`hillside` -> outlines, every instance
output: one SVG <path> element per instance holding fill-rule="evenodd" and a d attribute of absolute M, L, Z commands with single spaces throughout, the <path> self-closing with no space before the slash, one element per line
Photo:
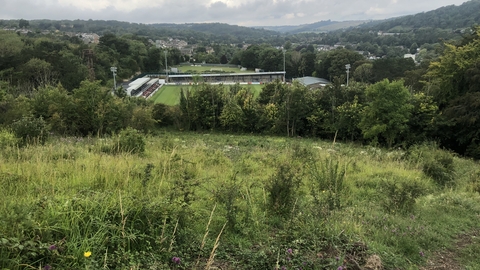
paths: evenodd
<path fill-rule="evenodd" d="M 405 16 L 388 20 L 373 26 L 369 25 L 364 25 L 374 30 L 389 32 L 407 32 L 414 29 L 427 28 L 431 28 L 450 29 L 454 30 L 459 29 L 469 28 L 476 24 L 480 24 L 480 0 L 471 0 L 458 6 L 454 5 L 445 6 L 432 11 L 424 12 L 413 15 Z"/>
<path fill-rule="evenodd" d="M 273 26 L 268 26 L 254 27 L 257 28 L 263 28 L 261 29 L 276 31 L 281 33 L 285 33 L 292 34 L 306 32 L 317 32 L 319 33 L 332 31 L 354 27 L 370 21 L 363 20 L 353 21 L 334 21 L 328 20 L 326 21 L 321 21 L 309 24 L 305 24 L 294 26 L 295 25 Z"/>
<path fill-rule="evenodd" d="M 101 35 L 108 33 L 123 35 L 128 33 L 153 39 L 158 39 L 168 37 L 187 39 L 191 42 L 197 42 L 206 41 L 239 43 L 244 42 L 259 42 L 272 36 L 278 35 L 278 32 L 273 31 L 220 23 L 205 23 L 183 24 L 144 24 L 110 20 L 111 21 L 97 20 L 31 20 L 29 22 L 31 30 L 44 30 L 80 33 L 85 33 L 92 32 Z M 18 20 L 0 20 L 0 26 L 8 27 L 18 25 Z"/>
<path fill-rule="evenodd" d="M 183 133 L 158 130 L 160 135 L 145 137 L 145 151 L 142 155 L 127 151 L 120 154 L 114 138 L 55 138 L 44 145 L 32 145 L 22 148 L 10 147 L 0 148 L 0 183 L 2 187 L 2 202 L 0 206 L 0 269 L 214 269 L 418 269 L 424 266 L 435 265 L 438 254 L 450 251 L 454 268 L 447 264 L 444 269 L 479 269 L 478 240 L 480 206 L 478 165 L 471 161 L 454 157 L 438 149 L 426 147 L 413 148 L 409 152 L 395 151 L 308 139 L 270 137 L 266 136 Z M 429 164 L 437 154 L 453 162 L 455 177 L 446 188 L 436 180 L 440 175 L 423 173 L 422 167 Z M 464 239 L 460 245 L 455 242 Z"/>

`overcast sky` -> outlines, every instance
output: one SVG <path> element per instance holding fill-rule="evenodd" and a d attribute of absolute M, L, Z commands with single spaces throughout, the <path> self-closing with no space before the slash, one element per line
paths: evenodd
<path fill-rule="evenodd" d="M 66 19 L 70 20 L 83 19 L 115 20 L 142 23 L 168 23 L 217 22 L 247 26 L 295 25 L 327 20 L 343 21 L 348 20 L 382 19 L 432 10 L 444 6 L 462 4 L 465 0 L 317 0 L 0 0 L 0 19 Z"/>

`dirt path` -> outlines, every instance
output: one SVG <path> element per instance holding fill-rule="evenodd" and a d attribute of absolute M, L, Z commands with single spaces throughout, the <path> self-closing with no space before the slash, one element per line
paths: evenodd
<path fill-rule="evenodd" d="M 458 261 L 459 255 L 459 251 L 471 244 L 473 237 L 478 237 L 480 234 L 480 230 L 476 230 L 471 232 L 462 234 L 458 236 L 452 248 L 447 249 L 437 252 L 427 260 L 427 265 L 419 269 L 421 270 L 460 270 L 465 269 Z"/>

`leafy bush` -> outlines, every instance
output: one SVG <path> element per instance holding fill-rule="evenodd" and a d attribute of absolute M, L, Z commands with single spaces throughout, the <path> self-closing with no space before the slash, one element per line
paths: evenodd
<path fill-rule="evenodd" d="M 425 160 L 422 170 L 424 174 L 432 178 L 438 185 L 442 186 L 446 185 L 450 183 L 454 180 L 455 170 L 453 160 L 453 156 L 448 152 L 442 151 L 438 151 L 433 154 L 433 158 Z"/>
<path fill-rule="evenodd" d="M 120 132 L 118 136 L 114 137 L 113 140 L 108 140 L 100 146 L 100 151 L 106 153 L 110 154 L 127 153 L 137 154 L 138 153 L 143 153 L 145 150 L 145 139 L 143 134 L 137 130 L 129 127 Z"/>
<path fill-rule="evenodd" d="M 118 147 L 119 151 L 123 152 L 138 153 L 143 153 L 145 150 L 145 145 L 146 145 L 144 136 L 137 130 L 129 127 L 120 132 L 118 140 Z"/>
<path fill-rule="evenodd" d="M 421 169 L 425 175 L 433 179 L 438 185 L 443 186 L 447 185 L 453 182 L 455 176 L 455 172 L 454 157 L 450 152 L 439 149 L 435 144 L 424 144 L 422 145 L 416 145 L 411 147 L 408 151 L 407 156 L 410 161 L 414 163 L 417 167 Z"/>
<path fill-rule="evenodd" d="M 383 180 L 380 185 L 380 193 L 384 196 L 383 205 L 387 211 L 392 212 L 397 212 L 406 213 L 411 212 L 414 208 L 415 202 L 417 198 L 425 194 L 427 190 L 426 186 L 421 180 L 417 179 L 406 178 L 400 177 L 394 177 Z"/>
<path fill-rule="evenodd" d="M 9 146 L 13 146 L 17 144 L 18 142 L 18 140 L 13 132 L 10 131 L 5 129 L 0 129 L 0 150 Z"/>
<path fill-rule="evenodd" d="M 42 117 L 36 118 L 29 116 L 25 116 L 18 120 L 12 123 L 12 129 L 16 136 L 20 139 L 22 144 L 25 145 L 31 143 L 37 143 L 44 144 L 48 138 L 49 134 L 49 127 L 46 122 Z"/>

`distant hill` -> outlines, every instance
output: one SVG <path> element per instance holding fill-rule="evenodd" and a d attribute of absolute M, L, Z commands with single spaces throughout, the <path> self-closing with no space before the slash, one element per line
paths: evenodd
<path fill-rule="evenodd" d="M 148 24 L 134 23 L 110 20 L 29 20 L 31 30 L 44 30 L 79 33 L 92 32 L 101 35 L 106 33 L 123 34 L 128 33 L 153 39 L 169 37 L 176 38 L 187 39 L 191 42 L 213 41 L 223 43 L 261 42 L 273 36 L 281 34 L 274 31 L 240 26 L 221 23 L 199 23 L 177 24 Z M 0 20 L 0 26 L 18 25 L 18 20 Z"/>
<path fill-rule="evenodd" d="M 309 24 L 298 25 L 296 26 L 291 25 L 277 26 L 263 26 L 255 27 L 253 28 L 262 29 L 276 31 L 282 33 L 286 33 L 291 34 L 307 32 L 314 32 L 319 33 L 333 31 L 358 26 L 365 23 L 370 22 L 369 20 L 345 21 L 334 21 L 328 20 L 326 21 L 321 21 Z"/>
<path fill-rule="evenodd" d="M 254 37 L 256 38 L 267 37 L 274 35 L 278 35 L 278 32 L 267 29 L 259 29 L 248 27 L 233 25 L 222 23 L 188 23 L 184 24 L 149 24 L 153 27 L 159 29 L 167 29 L 175 31 L 193 31 L 215 36 L 233 36 L 238 38 L 247 39 Z"/>
<path fill-rule="evenodd" d="M 434 28 L 454 30 L 459 29 L 469 28 L 476 24 L 480 24 L 480 0 L 471 0 L 458 6 L 454 5 L 445 6 L 432 11 L 424 12 L 413 15 L 390 19 L 380 23 L 370 24 L 365 24 L 364 26 L 380 31 L 391 32 L 408 32 L 414 29 L 427 28 Z"/>

